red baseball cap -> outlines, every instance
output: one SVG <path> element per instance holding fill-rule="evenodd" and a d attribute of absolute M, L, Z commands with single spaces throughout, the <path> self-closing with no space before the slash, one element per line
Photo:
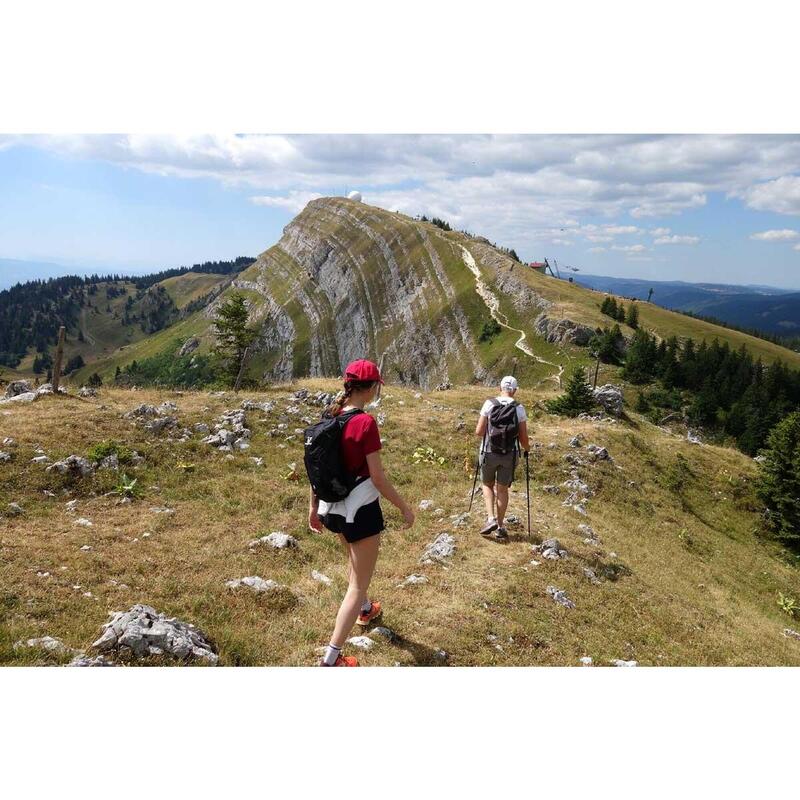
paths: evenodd
<path fill-rule="evenodd" d="M 359 359 L 348 364 L 344 372 L 344 377 L 360 381 L 377 381 L 382 384 L 384 383 L 382 379 L 377 365 L 370 361 L 365 359 Z"/>

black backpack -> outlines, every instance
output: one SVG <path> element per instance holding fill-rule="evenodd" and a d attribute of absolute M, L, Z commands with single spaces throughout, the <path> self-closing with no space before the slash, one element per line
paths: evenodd
<path fill-rule="evenodd" d="M 340 442 L 344 425 L 354 416 L 362 412 L 359 408 L 336 416 L 326 416 L 318 423 L 305 429 L 304 434 L 304 462 L 311 487 L 318 498 L 329 503 L 334 503 L 345 499 L 357 482 L 357 477 L 347 472 L 341 455 Z"/>
<path fill-rule="evenodd" d="M 488 451 L 492 453 L 505 454 L 513 451 L 516 445 L 519 427 L 516 400 L 505 404 L 491 398 L 492 407 L 489 413 L 486 437 L 488 445 Z"/>

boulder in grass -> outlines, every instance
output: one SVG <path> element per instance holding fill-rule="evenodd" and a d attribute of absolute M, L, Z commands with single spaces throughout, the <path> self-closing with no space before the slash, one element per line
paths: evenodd
<path fill-rule="evenodd" d="M 370 650 L 375 644 L 374 640 L 366 636 L 355 636 L 347 639 L 347 643 L 353 646 L 366 651 Z"/>
<path fill-rule="evenodd" d="M 377 626 L 369 630 L 370 636 L 377 636 L 391 643 L 397 640 L 397 634 L 389 628 L 382 626 Z"/>
<path fill-rule="evenodd" d="M 560 590 L 553 586 L 548 586 L 546 590 L 548 595 L 550 595 L 556 603 L 570 609 L 575 609 L 575 604 L 572 600 L 568 598 L 564 590 Z"/>
<path fill-rule="evenodd" d="M 411 574 L 398 586 L 403 587 L 413 585 L 426 584 L 430 581 L 426 576 L 422 575 L 415 574 Z"/>
<path fill-rule="evenodd" d="M 75 652 L 73 649 L 67 646 L 59 639 L 49 636 L 33 638 L 25 640 L 17 641 L 13 646 L 15 650 L 28 649 L 41 649 L 59 655 L 71 654 Z"/>
<path fill-rule="evenodd" d="M 568 555 L 567 551 L 562 547 L 558 539 L 554 538 L 545 539 L 540 545 L 533 547 L 534 552 L 540 553 L 545 559 L 554 560 L 565 559 Z"/>
<path fill-rule="evenodd" d="M 14 516 L 18 516 L 24 514 L 24 510 L 18 503 L 14 502 L 7 503 L 7 511 L 9 515 Z"/>
<path fill-rule="evenodd" d="M 35 392 L 27 392 L 0 399 L 0 404 L 16 404 L 31 403 L 36 399 L 37 395 Z"/>
<path fill-rule="evenodd" d="M 82 398 L 91 397 L 97 397 L 97 390 L 95 387 L 83 386 L 78 390 L 78 396 Z"/>
<path fill-rule="evenodd" d="M 312 570 L 311 575 L 312 579 L 316 581 L 325 585 L 332 585 L 332 579 L 326 575 L 316 570 Z"/>
<path fill-rule="evenodd" d="M 598 445 L 591 444 L 586 447 L 586 450 L 590 455 L 593 461 L 606 460 L 612 460 L 607 449 Z"/>
<path fill-rule="evenodd" d="M 428 544 L 421 558 L 422 563 L 431 563 L 435 562 L 442 563 L 455 553 L 455 538 L 447 532 L 443 532 Z"/>
<path fill-rule="evenodd" d="M 46 468 L 46 472 L 56 472 L 62 474 L 68 474 L 75 477 L 86 477 L 91 476 L 94 472 L 94 465 L 85 458 L 73 454 L 63 460 L 55 462 Z"/>
<path fill-rule="evenodd" d="M 593 389 L 594 398 L 596 403 L 603 408 L 605 412 L 613 416 L 617 417 L 621 416 L 623 409 L 623 393 L 621 387 L 611 384 L 606 384 Z"/>
<path fill-rule="evenodd" d="M 609 662 L 614 666 L 621 667 L 634 667 L 638 666 L 638 662 L 634 660 L 628 660 L 616 659 Z"/>
<path fill-rule="evenodd" d="M 103 634 L 91 645 L 92 649 L 101 654 L 112 654 L 119 658 L 137 660 L 151 656 L 164 656 L 187 662 L 198 662 L 214 665 L 218 662 L 216 648 L 204 633 L 191 624 L 161 614 L 152 607 L 137 603 L 127 611 L 113 613 L 110 621 L 103 626 Z"/>
<path fill-rule="evenodd" d="M 4 396 L 6 398 L 12 398 L 24 394 L 33 392 L 34 390 L 29 381 L 25 379 L 21 380 L 10 381 L 6 388 Z"/>
<path fill-rule="evenodd" d="M 256 593 L 261 593 L 273 591 L 283 587 L 272 579 L 264 579 L 258 576 L 248 576 L 243 578 L 226 581 L 226 586 L 230 589 L 235 589 L 243 586 L 248 587 Z"/>
<path fill-rule="evenodd" d="M 276 531 L 251 541 L 248 546 L 252 548 L 264 545 L 272 548 L 279 549 L 293 548 L 298 546 L 298 540 L 294 537 L 284 532 Z"/>
<path fill-rule="evenodd" d="M 420 511 L 426 511 L 430 509 L 433 505 L 432 501 L 428 499 L 424 499 L 419 503 L 418 507 Z"/>

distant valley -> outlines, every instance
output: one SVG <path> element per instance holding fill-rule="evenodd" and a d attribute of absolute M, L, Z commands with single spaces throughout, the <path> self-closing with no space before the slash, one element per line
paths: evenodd
<path fill-rule="evenodd" d="M 656 281 L 589 275 L 582 275 L 575 278 L 575 282 L 596 290 L 627 297 L 647 299 L 650 289 L 654 289 L 651 302 L 666 308 L 714 318 L 739 327 L 757 329 L 766 333 L 788 337 L 800 337 L 800 290 L 785 290 L 773 287 L 759 286 L 743 286 L 703 283 L 689 283 L 677 281 Z"/>

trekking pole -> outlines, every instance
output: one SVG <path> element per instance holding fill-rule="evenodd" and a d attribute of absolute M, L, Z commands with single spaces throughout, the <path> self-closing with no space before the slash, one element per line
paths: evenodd
<path fill-rule="evenodd" d="M 481 464 L 483 453 L 484 452 L 485 436 L 484 436 L 478 458 L 476 464 L 474 479 L 472 488 L 468 510 L 468 514 L 470 512 L 474 497 L 477 484 L 477 479 Z"/>
<path fill-rule="evenodd" d="M 470 512 L 474 497 L 477 483 L 478 472 L 480 467 L 480 459 L 477 459 L 476 465 L 473 484 L 472 489 L 470 496 L 470 500 L 468 508 L 468 512 Z"/>
<path fill-rule="evenodd" d="M 529 465 L 529 453 L 527 450 L 525 453 L 526 484 L 527 515 L 527 527 L 529 540 L 531 536 L 530 519 L 530 488 Z"/>

